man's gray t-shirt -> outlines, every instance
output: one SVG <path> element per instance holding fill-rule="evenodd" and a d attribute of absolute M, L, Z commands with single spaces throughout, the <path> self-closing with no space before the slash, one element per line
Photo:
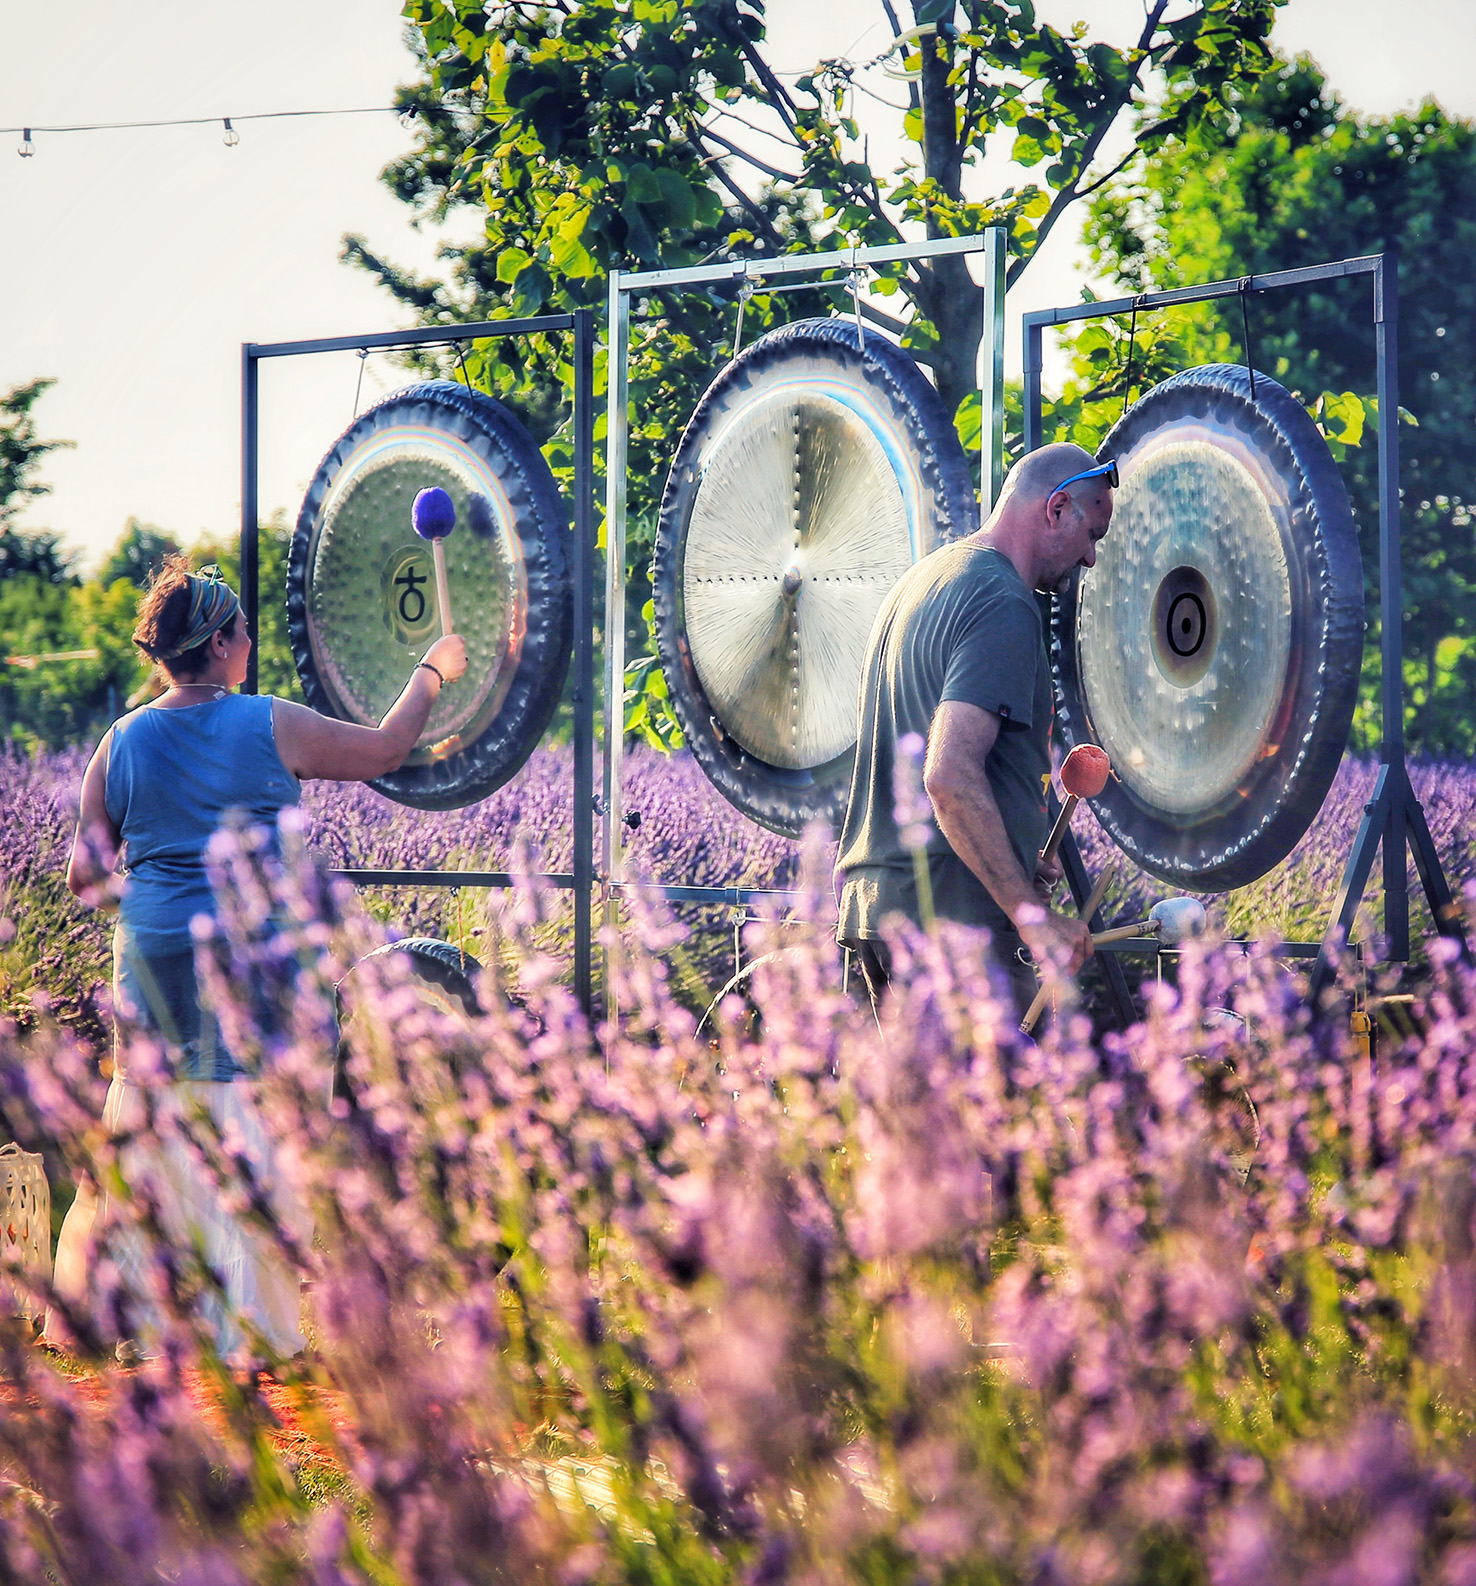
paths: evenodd
<path fill-rule="evenodd" d="M 926 741 L 936 709 L 945 701 L 966 702 L 998 715 L 1002 725 L 984 766 L 1009 839 L 1026 877 L 1032 877 L 1047 831 L 1046 801 L 1052 704 L 1049 666 L 1037 602 L 1006 555 L 990 546 L 958 544 L 942 547 L 913 566 L 892 590 L 878 615 L 869 642 L 860 705 L 860 737 L 837 865 L 843 885 L 838 934 L 843 942 L 876 938 L 883 918 L 896 911 L 920 920 L 913 855 L 902 843 L 895 814 L 897 746 L 910 733 Z M 934 822 L 928 827 L 927 856 L 934 915 L 1013 935 L 1013 927 L 986 888 L 948 845 Z"/>

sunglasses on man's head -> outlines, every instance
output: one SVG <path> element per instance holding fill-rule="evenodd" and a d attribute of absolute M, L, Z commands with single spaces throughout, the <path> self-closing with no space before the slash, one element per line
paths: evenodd
<path fill-rule="evenodd" d="M 1117 462 L 1114 458 L 1106 463 L 1075 474 L 1066 479 L 1056 486 L 1048 493 L 1047 500 L 1074 483 L 1094 478 L 1103 477 L 1111 488 L 1116 489 L 1119 483 Z"/>

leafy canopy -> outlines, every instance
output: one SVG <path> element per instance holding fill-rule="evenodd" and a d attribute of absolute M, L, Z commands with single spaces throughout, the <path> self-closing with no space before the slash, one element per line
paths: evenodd
<path fill-rule="evenodd" d="M 482 237 L 444 246 L 445 280 L 420 279 L 384 260 L 361 237 L 346 238 L 345 255 L 370 270 L 428 324 L 603 304 L 607 272 L 978 232 L 994 224 L 1007 228 L 1016 281 L 1069 208 L 1144 151 L 1163 149 L 1221 115 L 1233 89 L 1270 63 L 1267 39 L 1278 0 L 1207 0 L 1170 19 L 1168 0 L 1150 0 L 1138 34 L 1114 46 L 1041 23 L 1030 0 L 916 0 L 909 16 L 878 0 L 890 44 L 876 62 L 826 58 L 792 84 L 779 77 L 766 52 L 762 0 L 406 0 L 423 74 L 399 99 L 418 127 L 413 151 L 385 171 L 386 183 L 428 223 L 468 210 L 483 219 Z M 733 288 L 655 292 L 635 306 L 631 359 L 630 553 L 637 570 L 648 560 L 661 483 L 681 429 L 734 340 Z M 976 361 L 983 324 L 983 294 L 956 256 L 882 269 L 862 311 L 924 362 L 966 438 L 978 439 Z M 502 339 L 440 366 L 512 401 L 549 447 L 555 468 L 567 468 L 568 351 L 561 341 Z M 841 279 L 789 297 L 760 293 L 746 309 L 747 336 L 789 318 L 850 308 Z M 1150 79 L 1171 90 L 1168 109 L 1138 122 L 1132 149 L 1106 171 L 1096 165 L 1109 130 L 1144 104 Z M 873 166 L 858 106 L 882 116 L 900 130 L 905 158 L 890 173 Z M 986 151 L 1008 153 L 1024 170 L 1014 185 L 987 195 L 980 169 Z M 628 625 L 641 643 L 644 579 L 633 580 Z M 643 665 L 638 679 L 655 685 L 658 672 Z M 880 78 L 883 61 L 905 79 Z"/>

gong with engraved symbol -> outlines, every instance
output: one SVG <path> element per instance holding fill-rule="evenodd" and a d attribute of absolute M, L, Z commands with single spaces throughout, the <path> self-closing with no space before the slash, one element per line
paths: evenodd
<path fill-rule="evenodd" d="M 656 636 L 673 708 L 694 756 L 714 785 L 739 809 L 772 830 L 798 836 L 813 821 L 837 828 L 844 814 L 853 761 L 863 657 L 874 618 L 891 586 L 919 556 L 978 527 L 978 509 L 968 461 L 938 394 L 910 355 L 886 339 L 847 320 L 814 318 L 782 327 L 753 342 L 716 377 L 683 433 L 663 494 L 652 569 Z"/>
<path fill-rule="evenodd" d="M 1364 610 L 1360 551 L 1346 491 L 1326 443 L 1302 405 L 1272 378 L 1239 366 L 1209 365 L 1185 371 L 1150 390 L 1109 433 L 1099 455 L 1117 459 L 1120 480 L 1109 530 L 1095 564 L 1054 600 L 1053 651 L 1058 723 L 1066 744 L 1097 742 L 1111 757 L 1114 777 L 1092 807 L 1115 843 L 1145 869 L 1185 891 L 1219 891 L 1247 884 L 1280 863 L 1302 837 L 1323 802 L 1347 742 L 1362 661 Z"/>
<path fill-rule="evenodd" d="M 542 735 L 560 698 L 572 649 L 572 592 L 566 550 L 569 523 L 557 486 L 535 441 L 505 405 L 450 381 L 431 381 L 397 391 L 355 420 L 328 453 L 308 488 L 290 548 L 287 605 L 291 646 L 307 702 L 326 715 L 375 726 L 399 697 L 415 665 L 441 632 L 431 545 L 413 532 L 411 508 L 420 490 L 437 485 L 451 495 L 457 526 L 444 544 L 453 622 L 466 644 L 469 665 L 463 677 L 443 687 L 420 740 L 403 766 L 369 784 L 396 801 L 428 809 L 460 808 L 487 796 L 516 773 Z"/>

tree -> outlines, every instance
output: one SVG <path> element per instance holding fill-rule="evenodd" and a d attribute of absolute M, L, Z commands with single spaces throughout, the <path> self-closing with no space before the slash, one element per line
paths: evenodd
<path fill-rule="evenodd" d="M 485 217 L 484 240 L 442 248 L 448 280 L 419 279 L 381 258 L 360 236 L 345 239 L 345 256 L 369 270 L 427 324 L 602 305 L 608 270 L 681 265 L 724 255 L 754 256 L 970 234 L 998 223 L 1008 228 L 1015 281 L 1069 208 L 1143 151 L 1158 149 L 1219 113 L 1231 87 L 1269 64 L 1267 37 L 1278 0 L 1204 0 L 1170 21 L 1168 0 L 1150 0 L 1138 37 L 1117 48 L 1038 23 L 1030 0 L 914 0 L 908 27 L 890 0 L 878 4 L 893 37 L 885 56 L 911 72 L 906 103 L 893 106 L 909 148 L 905 164 L 889 176 L 872 168 L 853 102 L 870 92 L 863 63 L 830 58 L 788 87 L 765 56 L 763 0 L 405 0 L 424 73 L 399 99 L 418 127 L 414 150 L 384 172 L 386 183 L 427 223 L 468 207 Z M 733 285 L 708 291 L 656 292 L 637 306 L 632 332 L 628 629 L 643 635 L 644 576 L 663 480 L 680 431 L 734 338 Z M 984 295 L 957 256 L 881 269 L 863 314 L 910 349 L 928 369 L 965 436 L 979 430 L 975 373 Z M 502 339 L 435 365 L 510 400 L 531 422 L 557 470 L 568 470 L 567 404 L 548 395 L 571 378 L 563 344 Z M 828 283 L 786 297 L 760 292 L 746 308 L 745 332 L 849 304 L 841 271 Z M 1108 132 L 1142 103 L 1149 77 L 1173 90 L 1171 109 L 1139 124 L 1132 152 L 1105 171 L 1094 165 Z M 1041 173 L 992 197 L 974 192 L 986 145 Z"/>
<path fill-rule="evenodd" d="M 1393 248 L 1400 250 L 1400 401 L 1413 417 L 1400 432 L 1408 740 L 1416 751 L 1470 755 L 1476 747 L 1476 541 L 1470 527 L 1476 496 L 1476 279 L 1469 265 L 1476 242 L 1476 128 L 1428 101 L 1411 114 L 1367 118 L 1346 109 L 1312 60 L 1301 56 L 1231 95 L 1231 114 L 1223 124 L 1204 124 L 1192 147 L 1161 147 L 1136 177 L 1105 191 L 1092 206 L 1088 234 L 1104 269 L 1133 292 L 1282 269 Z M 1355 741 L 1362 748 L 1376 741 L 1378 684 L 1376 455 L 1368 441 L 1380 416 L 1372 402 L 1374 354 L 1367 282 L 1335 282 L 1317 288 L 1259 295 L 1250 302 L 1251 353 L 1258 364 L 1314 404 L 1343 461 L 1360 528 L 1369 587 L 1370 645 Z M 1146 354 L 1155 372 L 1244 353 L 1240 308 L 1203 305 L 1140 329 L 1135 366 L 1141 379 Z M 1121 339 L 1101 329 L 1077 345 L 1086 398 L 1120 392 L 1124 359 Z"/>
<path fill-rule="evenodd" d="M 50 492 L 50 487 L 36 477 L 42 458 L 50 452 L 74 446 L 72 441 L 42 441 L 38 436 L 31 410 L 40 397 L 56 382 L 52 379 L 38 378 L 0 395 L 0 536 L 12 527 L 15 519 L 30 501 Z"/>
<path fill-rule="evenodd" d="M 136 518 L 130 517 L 121 536 L 99 574 L 99 582 L 106 587 L 119 580 L 125 580 L 140 589 L 146 588 L 168 556 L 179 551 L 180 547 L 174 539 L 152 525 L 143 524 Z"/>

